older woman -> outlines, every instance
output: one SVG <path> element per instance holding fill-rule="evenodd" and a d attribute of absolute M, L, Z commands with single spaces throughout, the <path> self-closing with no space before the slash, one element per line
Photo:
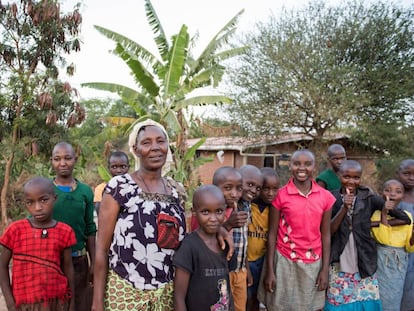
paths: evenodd
<path fill-rule="evenodd" d="M 136 125 L 130 136 L 130 144 L 140 166 L 134 173 L 117 176 L 110 180 L 105 190 L 101 204 L 98 221 L 99 229 L 97 237 L 94 276 L 94 293 L 92 310 L 173 310 L 173 275 L 172 256 L 180 241 L 184 238 L 185 230 L 185 216 L 181 194 L 183 190 L 182 186 L 170 178 L 163 177 L 162 170 L 166 163 L 169 152 L 169 143 L 167 133 L 161 125 L 151 120 L 147 120 Z"/>

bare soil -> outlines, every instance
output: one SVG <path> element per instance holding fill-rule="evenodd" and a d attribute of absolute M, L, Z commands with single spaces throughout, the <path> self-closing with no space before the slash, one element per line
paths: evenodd
<path fill-rule="evenodd" d="M 7 309 L 4 299 L 3 295 L 0 289 L 0 311 L 7 311 Z"/>

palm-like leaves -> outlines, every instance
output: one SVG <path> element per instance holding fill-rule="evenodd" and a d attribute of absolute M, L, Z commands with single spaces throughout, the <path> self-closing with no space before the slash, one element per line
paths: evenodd
<path fill-rule="evenodd" d="M 234 48 L 227 50 L 222 50 L 235 31 L 237 22 L 243 10 L 230 20 L 212 39 L 198 58 L 194 59 L 191 55 L 191 49 L 194 42 L 190 38 L 186 24 L 182 26 L 178 34 L 171 37 L 171 44 L 167 39 L 165 33 L 150 0 L 145 0 L 145 9 L 148 20 L 154 35 L 154 40 L 157 46 L 159 57 L 155 56 L 139 44 L 120 34 L 99 26 L 94 26 L 98 31 L 116 43 L 114 53 L 124 60 L 135 80 L 138 89 L 134 90 L 116 84 L 100 83 L 84 83 L 83 86 L 91 87 L 118 93 L 126 103 L 132 106 L 141 117 L 145 115 L 157 119 L 171 131 L 178 136 L 185 135 L 187 124 L 184 118 L 183 110 L 190 106 L 231 102 L 230 98 L 223 96 L 190 96 L 194 90 L 209 86 L 217 86 L 222 79 L 225 69 L 221 62 L 244 52 L 246 48 Z M 177 148 L 183 157 L 186 150 L 185 146 L 178 144 Z M 185 137 L 177 137 L 177 142 L 185 142 Z"/>

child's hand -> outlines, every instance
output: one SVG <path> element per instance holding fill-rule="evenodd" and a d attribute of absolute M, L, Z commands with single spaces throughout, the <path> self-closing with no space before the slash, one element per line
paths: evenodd
<path fill-rule="evenodd" d="M 354 193 L 348 188 L 346 188 L 346 193 L 343 197 L 343 203 L 346 208 L 349 209 L 352 207 L 355 197 Z"/>
<path fill-rule="evenodd" d="M 249 287 L 253 285 L 253 277 L 251 273 L 250 269 L 247 269 L 247 286 Z"/>
<path fill-rule="evenodd" d="M 328 286 L 328 270 L 321 270 L 318 275 L 317 280 L 315 286 L 316 288 L 317 286 L 317 290 L 320 291 L 326 290 Z"/>
<path fill-rule="evenodd" d="M 276 285 L 276 278 L 274 274 L 269 272 L 264 280 L 264 285 L 267 292 L 273 293 L 275 289 Z"/>
<path fill-rule="evenodd" d="M 386 196 L 386 200 L 384 205 L 384 209 L 387 211 L 393 210 L 394 209 L 396 205 L 396 201 L 390 200 L 389 196 Z"/>
<path fill-rule="evenodd" d="M 237 203 L 235 203 L 235 205 L 231 214 L 227 220 L 226 223 L 228 227 L 235 228 L 243 227 L 246 223 L 248 217 L 248 213 L 245 211 L 238 211 L 237 208 Z"/>

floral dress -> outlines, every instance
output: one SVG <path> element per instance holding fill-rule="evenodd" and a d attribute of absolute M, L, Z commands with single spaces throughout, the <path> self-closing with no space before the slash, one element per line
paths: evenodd
<path fill-rule="evenodd" d="M 111 179 L 106 187 L 105 192 L 111 195 L 120 205 L 120 210 L 109 252 L 109 266 L 116 274 L 129 283 L 136 289 L 147 290 L 157 289 L 173 281 L 173 272 L 172 257 L 174 253 L 173 249 L 160 248 L 157 243 L 157 215 L 161 213 L 167 214 L 176 218 L 179 224 L 179 240 L 183 240 L 185 233 L 185 214 L 181 204 L 175 181 L 166 178 L 166 183 L 171 191 L 171 195 L 147 193 L 142 190 L 128 173 Z"/>

